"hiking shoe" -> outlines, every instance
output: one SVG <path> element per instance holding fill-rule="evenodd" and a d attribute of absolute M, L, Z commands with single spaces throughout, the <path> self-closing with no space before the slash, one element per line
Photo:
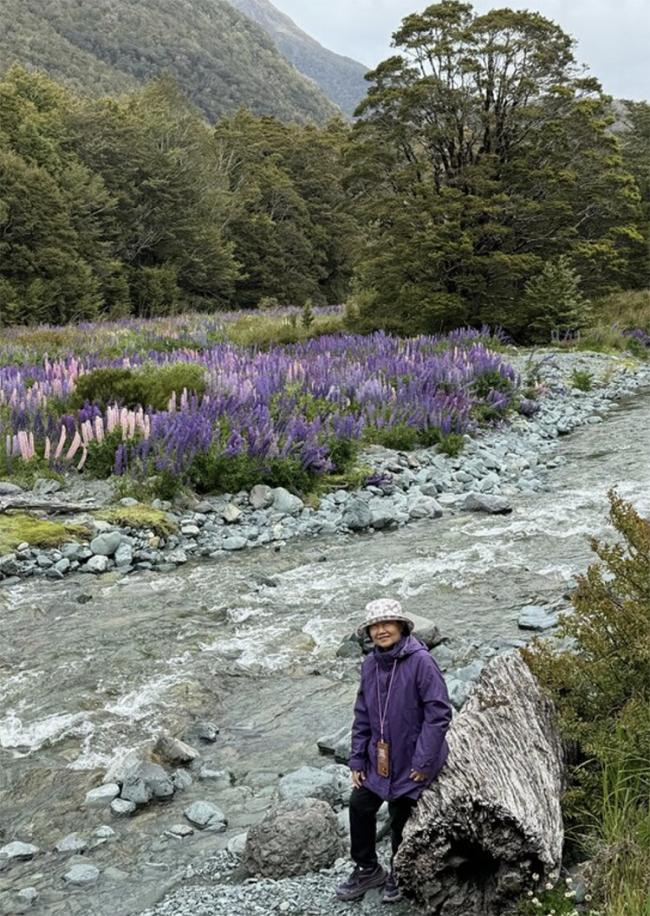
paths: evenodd
<path fill-rule="evenodd" d="M 391 870 L 385 882 L 382 900 L 383 903 L 392 903 L 399 902 L 402 898 L 402 893 L 395 875 L 393 871 Z"/>
<path fill-rule="evenodd" d="M 382 886 L 386 880 L 386 873 L 380 864 L 369 868 L 355 867 L 349 878 L 344 882 L 336 887 L 336 896 L 339 900 L 350 901 L 358 899 L 364 896 L 367 891 L 373 888 Z"/>

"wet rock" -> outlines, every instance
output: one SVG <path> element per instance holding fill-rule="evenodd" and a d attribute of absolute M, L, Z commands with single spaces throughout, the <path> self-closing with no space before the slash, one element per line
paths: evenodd
<path fill-rule="evenodd" d="M 363 655 L 361 643 L 354 633 L 345 639 L 338 648 L 336 652 L 336 657 L 341 658 L 359 658 Z"/>
<path fill-rule="evenodd" d="M 286 775 L 280 779 L 278 786 L 278 793 L 281 801 L 303 798 L 315 798 L 325 801 L 333 807 L 342 805 L 349 797 L 350 776 L 347 767 L 340 766 L 335 764 L 321 768 L 304 766 Z"/>
<path fill-rule="evenodd" d="M 90 558 L 85 564 L 82 569 L 85 572 L 96 574 L 100 574 L 105 572 L 109 569 L 110 562 L 108 557 L 104 555 L 97 555 Z"/>
<path fill-rule="evenodd" d="M 122 817 L 129 816 L 135 812 L 138 806 L 133 802 L 120 798 L 116 798 L 111 803 L 111 810 L 115 816 Z"/>
<path fill-rule="evenodd" d="M 186 552 L 181 548 L 176 548 L 171 550 L 167 553 L 165 557 L 167 562 L 172 563 L 177 565 L 181 565 L 187 562 L 188 558 Z"/>
<path fill-rule="evenodd" d="M 185 770 L 176 770 L 172 775 L 172 781 L 176 790 L 184 790 L 190 787 L 193 783 L 192 776 Z"/>
<path fill-rule="evenodd" d="M 91 790 L 86 794 L 85 803 L 87 807 L 106 807 L 119 795 L 120 789 L 116 783 L 108 783 Z"/>
<path fill-rule="evenodd" d="M 126 542 L 122 542 L 117 549 L 114 556 L 115 563 L 118 567 L 129 566 L 133 563 L 133 549 L 132 545 Z"/>
<path fill-rule="evenodd" d="M 233 783 L 233 775 L 229 770 L 221 769 L 213 769 L 205 766 L 200 769 L 198 776 L 200 780 L 210 781 L 210 782 L 216 790 L 229 788 Z"/>
<path fill-rule="evenodd" d="M 520 629 L 536 631 L 541 631 L 553 628 L 558 625 L 558 616 L 551 608 L 537 605 L 530 605 L 522 609 L 518 619 L 518 625 Z"/>
<path fill-rule="evenodd" d="M 253 487 L 249 495 L 249 501 L 254 510 L 262 510 L 271 506 L 274 501 L 274 495 L 272 489 L 266 485 L 261 484 Z"/>
<path fill-rule="evenodd" d="M 0 863 L 5 862 L 28 860 L 32 858 L 39 852 L 39 848 L 32 844 L 19 841 L 14 841 L 0 848 Z"/>
<path fill-rule="evenodd" d="M 221 514 L 221 516 L 227 524 L 231 524 L 239 522 L 242 516 L 242 510 L 232 503 L 228 503 L 224 508 Z"/>
<path fill-rule="evenodd" d="M 61 548 L 62 555 L 72 561 L 82 562 L 88 559 L 92 556 L 92 552 L 88 546 L 76 543 L 72 543 L 66 544 Z"/>
<path fill-rule="evenodd" d="M 418 494 L 409 498 L 409 514 L 412 519 L 431 518 L 436 519 L 442 517 L 443 513 L 443 509 L 435 498 Z"/>
<path fill-rule="evenodd" d="M 174 824 L 166 831 L 168 834 L 179 838 L 183 838 L 191 835 L 195 832 L 193 828 L 187 824 Z"/>
<path fill-rule="evenodd" d="M 372 521 L 372 514 L 368 504 L 364 499 L 352 497 L 348 502 L 343 513 L 343 525 L 351 530 L 356 531 L 363 530 L 371 526 Z"/>
<path fill-rule="evenodd" d="M 21 567 L 13 553 L 0 556 L 0 575 L 8 576 L 18 576 L 21 572 Z"/>
<path fill-rule="evenodd" d="M 244 855 L 245 865 L 251 874 L 272 877 L 276 879 L 309 873 L 331 866 L 341 852 L 336 815 L 326 802 L 311 798 L 302 798 L 283 802 L 272 808 L 260 823 L 249 828 Z"/>
<path fill-rule="evenodd" d="M 139 805 L 143 805 L 154 799 L 170 798 L 174 792 L 174 785 L 169 775 L 161 765 L 142 761 L 136 764 L 126 775 L 120 793 L 121 798 Z"/>
<path fill-rule="evenodd" d="M 116 836 L 115 831 L 108 825 L 100 825 L 93 830 L 93 837 L 100 839 L 107 840 L 112 838 Z"/>
<path fill-rule="evenodd" d="M 248 835 L 248 832 L 244 832 L 231 837 L 226 848 L 232 854 L 240 856 L 244 854 Z"/>
<path fill-rule="evenodd" d="M 68 835 L 55 845 L 55 850 L 60 853 L 81 853 L 87 849 L 88 845 L 88 841 L 76 833 L 73 833 Z"/>
<path fill-rule="evenodd" d="M 324 736 L 318 739 L 317 744 L 319 752 L 324 755 L 334 755 L 337 747 L 341 741 L 347 739 L 351 732 L 350 725 L 341 727 L 337 732 L 330 735 Z"/>
<path fill-rule="evenodd" d="M 112 557 L 119 547 L 123 539 L 123 535 L 117 531 L 108 531 L 96 536 L 90 543 L 90 549 L 95 556 Z"/>
<path fill-rule="evenodd" d="M 182 741 L 165 734 L 161 734 L 158 738 L 154 747 L 154 753 L 164 761 L 172 765 L 179 765 L 188 764 L 201 757 L 199 751 Z"/>
<path fill-rule="evenodd" d="M 512 506 L 506 497 L 481 493 L 472 492 L 468 494 L 463 503 L 463 510 L 470 511 L 485 512 L 491 514 L 508 514 L 512 512 Z"/>
<path fill-rule="evenodd" d="M 435 624 L 426 622 L 420 624 L 416 622 L 416 626 L 412 634 L 417 638 L 430 650 L 440 644 L 443 638 L 438 628 Z"/>
<path fill-rule="evenodd" d="M 37 496 L 41 497 L 45 497 L 61 491 L 63 487 L 60 481 L 55 479 L 43 478 L 37 478 L 32 488 L 32 493 Z"/>
<path fill-rule="evenodd" d="M 246 538 L 239 536 L 230 536 L 232 537 L 225 538 L 222 544 L 222 549 L 229 551 L 236 551 L 244 549 L 247 545 L 247 541 Z"/>
<path fill-rule="evenodd" d="M 67 884 L 75 886 L 89 886 L 96 883 L 100 875 L 100 871 L 96 866 L 88 864 L 75 864 L 64 874 L 63 879 Z"/>
<path fill-rule="evenodd" d="M 377 530 L 383 530 L 387 528 L 393 527 L 397 524 L 394 515 L 394 506 L 388 498 L 375 497 L 369 501 L 368 505 L 371 515 L 371 526 Z"/>
<path fill-rule="evenodd" d="M 226 829 L 227 825 L 227 818 L 221 809 L 212 803 L 202 800 L 198 800 L 183 811 L 184 815 L 189 821 L 200 829 L 208 829 L 220 832 Z"/>
<path fill-rule="evenodd" d="M 273 500 L 272 509 L 280 514 L 293 515 L 298 515 L 304 507 L 304 503 L 301 499 L 282 487 L 277 487 L 272 490 Z"/>
<path fill-rule="evenodd" d="M 38 890 L 35 887 L 31 886 L 20 890 L 17 895 L 21 902 L 30 906 L 35 903 L 39 896 Z"/>
<path fill-rule="evenodd" d="M 429 652 L 443 672 L 453 667 L 455 659 L 455 653 L 446 643 L 442 643 Z"/>
<path fill-rule="evenodd" d="M 195 727 L 195 732 L 197 737 L 204 742 L 213 743 L 216 741 L 219 734 L 219 728 L 213 722 L 199 722 Z"/>

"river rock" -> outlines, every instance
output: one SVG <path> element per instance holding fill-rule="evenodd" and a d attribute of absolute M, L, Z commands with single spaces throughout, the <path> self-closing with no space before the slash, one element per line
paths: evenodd
<path fill-rule="evenodd" d="M 120 798 L 116 798 L 111 803 L 111 810 L 115 816 L 122 817 L 128 816 L 135 812 L 138 806 L 132 801 Z"/>
<path fill-rule="evenodd" d="M 341 658 L 357 658 L 361 657 L 363 653 L 361 643 L 354 633 L 345 639 L 338 648 L 336 652 L 336 657 Z"/>
<path fill-rule="evenodd" d="M 100 825 L 93 830 L 93 837 L 103 840 L 107 840 L 112 838 L 116 836 L 115 830 L 108 825 Z"/>
<path fill-rule="evenodd" d="M 94 574 L 100 574 L 105 572 L 109 569 L 110 562 L 108 557 L 104 555 L 97 555 L 91 557 L 85 564 L 82 571 Z"/>
<path fill-rule="evenodd" d="M 193 828 L 187 824 L 174 824 L 168 829 L 167 833 L 172 835 L 176 837 L 183 838 L 192 835 L 194 832 Z"/>
<path fill-rule="evenodd" d="M 24 492 L 23 488 L 17 484 L 11 483 L 7 481 L 0 481 L 0 496 L 10 496 L 19 494 Z"/>
<path fill-rule="evenodd" d="M 305 874 L 331 866 L 341 852 L 336 815 L 327 803 L 313 798 L 300 798 L 282 802 L 272 808 L 260 823 L 249 828 L 243 859 L 250 874 L 271 877 L 275 879 Z"/>
<path fill-rule="evenodd" d="M 220 732 L 218 726 L 211 722 L 205 721 L 197 723 L 194 729 L 197 737 L 201 740 L 208 743 L 215 743 Z"/>
<path fill-rule="evenodd" d="M 232 503 L 227 503 L 221 514 L 221 516 L 226 523 L 230 524 L 238 522 L 242 516 L 242 510 L 237 506 Z"/>
<path fill-rule="evenodd" d="M 188 764 L 201 757 L 199 751 L 183 741 L 162 733 L 158 738 L 154 747 L 154 753 L 164 761 L 172 765 L 176 766 L 184 764 Z"/>
<path fill-rule="evenodd" d="M 349 735 L 351 730 L 349 725 L 341 727 L 336 733 L 324 736 L 318 739 L 317 746 L 320 753 L 324 755 L 334 755 L 337 747 L 342 740 L 346 739 Z"/>
<path fill-rule="evenodd" d="M 381 530 L 396 526 L 396 520 L 394 516 L 394 508 L 389 498 L 375 497 L 369 501 L 368 505 L 371 515 L 371 526 L 377 530 Z"/>
<path fill-rule="evenodd" d="M 45 478 L 37 478 L 32 488 L 32 493 L 37 496 L 41 497 L 45 497 L 61 491 L 63 489 L 61 482 L 55 479 Z"/>
<path fill-rule="evenodd" d="M 87 807 L 107 807 L 119 795 L 120 787 L 115 783 L 108 783 L 91 790 L 86 794 L 85 803 Z"/>
<path fill-rule="evenodd" d="M 221 769 L 215 769 L 203 766 L 200 770 L 198 775 L 200 780 L 210 781 L 213 788 L 217 790 L 230 788 L 233 783 L 233 775 L 229 770 Z"/>
<path fill-rule="evenodd" d="M 18 576 L 21 571 L 21 567 L 13 553 L 0 556 L 0 575 L 9 576 Z"/>
<path fill-rule="evenodd" d="M 112 557 L 119 547 L 122 541 L 123 537 L 121 533 L 117 531 L 108 531 L 96 536 L 90 543 L 90 549 L 95 556 Z"/>
<path fill-rule="evenodd" d="M 233 536 L 225 538 L 221 546 L 224 550 L 231 551 L 238 551 L 244 549 L 247 545 L 247 539 L 238 535 L 233 535 Z"/>
<path fill-rule="evenodd" d="M 518 619 L 518 625 L 520 629 L 537 631 L 541 631 L 553 628 L 558 625 L 558 616 L 551 608 L 537 605 L 530 605 L 522 609 Z"/>
<path fill-rule="evenodd" d="M 176 769 L 172 775 L 172 781 L 176 790 L 184 790 L 190 787 L 193 783 L 193 778 L 186 770 Z"/>
<path fill-rule="evenodd" d="M 409 514 L 411 519 L 431 518 L 436 519 L 442 517 L 443 513 L 443 509 L 434 497 L 415 494 L 410 497 L 408 505 Z"/>
<path fill-rule="evenodd" d="M 90 864 L 75 864 L 64 874 L 63 879 L 67 884 L 78 886 L 88 886 L 94 884 L 98 880 L 100 873 L 99 869 L 95 866 Z"/>
<path fill-rule="evenodd" d="M 60 853 L 81 853 L 87 849 L 88 845 L 88 841 L 76 833 L 73 833 L 68 835 L 55 845 L 55 850 Z"/>
<path fill-rule="evenodd" d="M 368 504 L 365 500 L 357 497 L 353 497 L 348 501 L 344 511 L 342 520 L 344 525 L 351 530 L 356 531 L 363 530 L 371 526 L 372 521 L 372 514 Z"/>
<path fill-rule="evenodd" d="M 470 492 L 466 497 L 463 504 L 463 510 L 470 511 L 485 512 L 491 514 L 497 514 L 502 515 L 512 513 L 512 505 L 504 496 L 490 495 L 483 493 Z"/>
<path fill-rule="evenodd" d="M 126 775 L 120 793 L 121 798 L 139 805 L 147 804 L 153 798 L 159 799 L 171 797 L 174 792 L 174 785 L 171 778 L 161 765 L 144 761 L 140 761 Z"/>
<path fill-rule="evenodd" d="M 232 854 L 240 856 L 244 855 L 248 834 L 248 832 L 244 832 L 231 837 L 226 848 Z"/>
<path fill-rule="evenodd" d="M 38 890 L 35 887 L 31 886 L 20 890 L 17 895 L 21 902 L 30 906 L 35 903 L 39 896 Z"/>
<path fill-rule="evenodd" d="M 174 549 L 169 551 L 165 556 L 166 561 L 173 564 L 177 565 L 181 565 L 187 562 L 188 558 L 186 552 L 181 548 L 178 547 Z"/>
<path fill-rule="evenodd" d="M 336 764 L 321 768 L 309 766 L 304 766 L 286 775 L 280 779 L 278 786 L 278 793 L 281 801 L 304 798 L 315 798 L 325 801 L 333 807 L 340 806 L 349 798 L 350 777 L 348 768 Z"/>
<path fill-rule="evenodd" d="M 253 509 L 258 510 L 262 510 L 271 506 L 274 501 L 274 497 L 272 489 L 268 486 L 263 484 L 258 484 L 251 489 L 249 496 L 249 501 Z"/>
<path fill-rule="evenodd" d="M 132 545 L 124 541 L 118 547 L 114 555 L 114 560 L 117 566 L 120 567 L 130 566 L 133 561 L 133 549 Z"/>
<path fill-rule="evenodd" d="M 202 800 L 198 800 L 184 810 L 184 816 L 193 824 L 201 829 L 208 829 L 220 832 L 226 829 L 228 821 L 225 815 L 221 809 L 212 803 Z"/>
<path fill-rule="evenodd" d="M 0 863 L 4 861 L 15 861 L 28 860 L 32 858 L 39 852 L 39 848 L 32 844 L 19 841 L 14 841 L 0 848 Z"/>
<path fill-rule="evenodd" d="M 273 498 L 273 510 L 279 513 L 289 515 L 298 515 L 304 507 L 304 503 L 299 497 L 291 493 L 283 487 L 277 487 L 272 490 Z"/>

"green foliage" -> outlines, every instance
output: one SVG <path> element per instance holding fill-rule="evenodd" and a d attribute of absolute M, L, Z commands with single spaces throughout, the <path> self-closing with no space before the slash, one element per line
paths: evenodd
<path fill-rule="evenodd" d="M 134 506 L 117 506 L 110 509 L 95 513 L 96 517 L 119 526 L 140 529 L 149 529 L 159 536 L 167 537 L 178 529 L 165 512 L 144 504 L 139 504 Z"/>
<path fill-rule="evenodd" d="M 456 433 L 450 433 L 440 437 L 438 447 L 439 451 L 451 457 L 457 457 L 462 451 L 465 445 L 465 440 L 463 435 Z"/>
<path fill-rule="evenodd" d="M 163 365 L 151 364 L 137 370 L 114 368 L 110 367 L 94 370 L 83 375 L 78 379 L 75 391 L 69 403 L 72 408 L 79 409 L 86 402 L 93 403 L 104 408 L 109 404 L 117 403 L 132 408 L 139 406 L 152 407 L 157 410 L 166 410 L 173 392 L 179 397 L 183 391 L 200 396 L 206 391 L 205 369 L 198 364 L 181 362 Z"/>
<path fill-rule="evenodd" d="M 316 478 L 303 468 L 299 460 L 294 458 L 277 458 L 263 461 L 245 454 L 230 456 L 213 450 L 196 456 L 189 471 L 189 479 L 194 489 L 200 493 L 234 493 L 244 490 L 249 490 L 258 483 L 265 483 L 273 487 L 281 486 L 297 493 L 307 493 L 312 489 Z"/>
<path fill-rule="evenodd" d="M 44 459 L 36 457 L 28 461 L 14 459 L 10 461 L 4 453 L 0 453 L 0 478 L 20 486 L 24 489 L 31 489 L 37 479 L 51 479 L 63 483 L 64 476 L 52 469 Z"/>
<path fill-rule="evenodd" d="M 22 513 L 8 513 L 0 515 L 0 555 L 8 553 L 14 550 L 22 543 L 27 543 L 32 546 L 46 548 L 61 546 L 64 543 L 86 538 L 89 532 L 85 526 L 57 523 L 30 515 Z"/>
<path fill-rule="evenodd" d="M 418 430 L 405 424 L 397 424 L 392 427 L 373 428 L 366 431 L 366 441 L 377 444 L 390 449 L 405 451 L 412 451 L 418 446 Z"/>
<path fill-rule="evenodd" d="M 301 322 L 303 326 L 308 332 L 314 323 L 314 317 L 312 300 L 308 299 L 303 307 L 301 315 Z"/>
<path fill-rule="evenodd" d="M 113 475 L 115 467 L 115 459 L 116 451 L 123 440 L 122 431 L 120 427 L 105 435 L 104 440 L 100 442 L 93 440 L 88 444 L 86 461 L 84 467 L 85 471 L 89 476 L 99 479 L 107 479 Z"/>
<path fill-rule="evenodd" d="M 560 726 L 567 738 L 578 742 L 586 760 L 573 773 L 573 785 L 567 798 L 567 813 L 574 818 L 585 810 L 600 816 L 598 789 L 604 767 L 622 759 L 650 760 L 650 534 L 650 522 L 639 515 L 631 505 L 612 492 L 610 496 L 612 522 L 621 540 L 611 545 L 592 539 L 592 547 L 598 559 L 580 579 L 572 601 L 575 612 L 562 618 L 559 634 L 575 641 L 572 651 L 556 652 L 548 642 L 542 641 L 523 653 L 530 667 L 555 702 Z M 617 736 L 616 744 L 611 740 L 614 732 Z"/>
<path fill-rule="evenodd" d="M 120 95 L 155 78 L 159 73 L 168 73 L 210 122 L 245 106 L 260 115 L 275 115 L 287 120 L 322 122 L 336 114 L 336 108 L 311 81 L 305 78 L 282 57 L 269 37 L 257 26 L 222 0 L 200 3 L 189 0 L 85 0 L 84 4 L 71 0 L 3 0 L 3 19 L 12 25 L 0 34 L 0 58 L 5 62 L 18 61 L 30 69 L 44 70 L 82 94 Z"/>
<path fill-rule="evenodd" d="M 590 305 L 580 292 L 581 279 L 573 269 L 567 257 L 563 256 L 545 264 L 541 272 L 527 283 L 521 309 L 521 327 L 519 337 L 533 343 L 550 343 L 552 336 L 563 336 L 580 330 L 588 325 L 592 317 Z"/>
<path fill-rule="evenodd" d="M 586 370 L 574 369 L 571 376 L 571 383 L 574 388 L 585 392 L 592 391 L 594 378 L 592 373 Z"/>
<path fill-rule="evenodd" d="M 571 38 L 554 23 L 533 12 L 504 9 L 477 15 L 469 4 L 446 0 L 405 18 L 393 41 L 399 53 L 380 64 L 370 76 L 369 96 L 361 106 L 349 154 L 350 190 L 355 194 L 364 228 L 355 281 L 365 293 L 357 327 L 383 327 L 399 333 L 435 332 L 466 323 L 499 324 L 512 333 L 528 330 L 520 308 L 524 285 L 550 261 L 565 253 L 584 279 L 585 294 L 623 282 L 631 260 L 642 250 L 638 188 L 622 163 L 616 137 L 608 131 L 609 104 L 595 79 L 586 78 L 574 62 Z"/>

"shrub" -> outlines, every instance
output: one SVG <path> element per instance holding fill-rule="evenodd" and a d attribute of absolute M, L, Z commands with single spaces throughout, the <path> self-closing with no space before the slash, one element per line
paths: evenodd
<path fill-rule="evenodd" d="M 132 407 L 143 402 L 144 390 L 140 380 L 132 370 L 108 367 L 97 369 L 80 376 L 77 380 L 75 390 L 68 405 L 74 409 L 79 409 L 87 402 L 105 408 L 108 404 L 117 402 Z"/>
<path fill-rule="evenodd" d="M 441 436 L 438 446 L 439 451 L 451 457 L 457 457 L 462 451 L 465 445 L 465 440 L 463 435 L 456 433 L 450 433 L 445 435 Z"/>
<path fill-rule="evenodd" d="M 166 410 L 173 391 L 179 395 L 184 389 L 200 397 L 206 390 L 205 369 L 197 363 L 178 362 L 163 365 L 151 364 L 137 370 L 114 368 L 100 368 L 80 376 L 70 402 L 71 407 L 78 410 L 86 402 L 92 403 L 105 409 L 108 404 L 117 403 L 132 408 L 139 406 L 152 408 L 156 410 Z"/>
<path fill-rule="evenodd" d="M 157 410 L 166 410 L 170 399 L 174 392 L 179 397 L 184 390 L 199 397 L 205 393 L 206 387 L 206 379 L 204 367 L 196 363 L 179 362 L 160 366 L 152 365 L 141 370 L 138 375 L 142 382 L 145 394 L 146 403 L 142 406 L 150 406 Z"/>
<path fill-rule="evenodd" d="M 591 391 L 593 387 L 593 375 L 589 371 L 574 369 L 571 376 L 571 382 L 573 387 L 585 392 Z"/>
<path fill-rule="evenodd" d="M 122 429 L 118 428 L 107 434 L 102 442 L 94 440 L 89 443 L 87 457 L 85 464 L 85 470 L 89 475 L 98 479 L 107 479 L 115 473 L 116 453 L 123 440 Z"/>
<path fill-rule="evenodd" d="M 272 311 L 281 309 L 281 304 L 277 298 L 273 296 L 263 296 L 259 301 L 257 306 L 259 310 L 266 311 Z"/>
<path fill-rule="evenodd" d="M 302 310 L 301 317 L 302 326 L 308 331 L 309 331 L 313 324 L 315 319 L 313 308 L 312 300 L 308 299 L 305 303 Z"/>
<path fill-rule="evenodd" d="M 590 303 L 583 297 L 580 291 L 581 278 L 571 266 L 567 256 L 562 256 L 554 261 L 547 262 L 539 275 L 527 283 L 522 306 L 522 316 L 523 320 L 520 333 L 522 339 L 529 342 L 549 343 L 553 334 L 564 336 L 580 330 L 588 325 L 591 319 Z"/>
<path fill-rule="evenodd" d="M 388 428 L 376 428 L 369 431 L 367 437 L 369 442 L 381 445 L 389 449 L 408 451 L 414 450 L 418 444 L 418 430 L 405 424 L 401 424 Z"/>

